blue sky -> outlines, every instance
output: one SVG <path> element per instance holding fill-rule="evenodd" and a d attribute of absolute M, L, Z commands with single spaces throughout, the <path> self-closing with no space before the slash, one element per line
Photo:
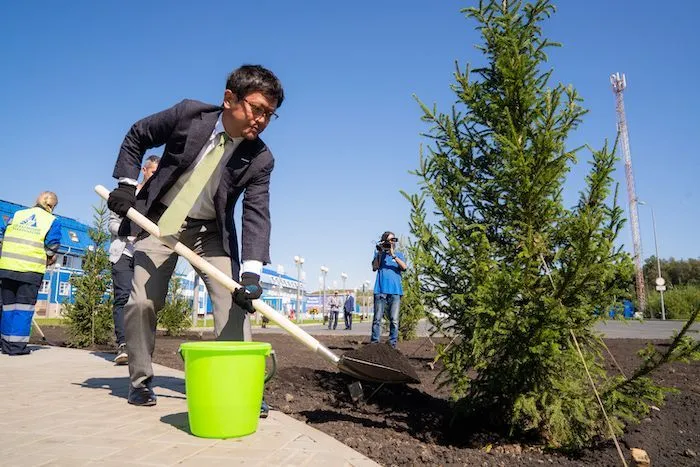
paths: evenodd
<path fill-rule="evenodd" d="M 120 143 L 133 122 L 188 97 L 218 104 L 228 72 L 244 63 L 259 63 L 273 70 L 283 82 L 287 98 L 263 137 L 277 158 L 271 189 L 273 267 L 280 264 L 295 277 L 294 255 L 304 256 L 307 289 L 317 289 L 321 264 L 329 267 L 327 286 L 341 285 L 341 272 L 348 273 L 347 287 L 360 287 L 364 280 L 375 281 L 370 265 L 374 242 L 385 229 L 407 235 L 409 207 L 398 190 L 416 191 L 416 179 L 407 172 L 416 168 L 423 124 L 413 94 L 447 112 L 456 97 L 449 91 L 455 59 L 462 65 L 483 60 L 473 45 L 480 41 L 473 22 L 464 18 L 459 10 L 475 2 L 423 1 L 286 2 L 263 0 L 255 2 L 141 2 L 45 1 L 5 2 L 0 9 L 0 47 L 3 64 L 0 76 L 0 175 L 0 198 L 28 205 L 42 189 L 56 191 L 60 200 L 57 213 L 90 223 L 96 198 L 93 185 L 115 186 L 111 175 Z M 590 112 L 570 142 L 571 146 L 587 143 L 595 147 L 615 138 L 615 108 L 608 75 L 617 71 L 627 73 L 626 106 L 638 196 L 649 204 L 639 207 L 645 257 L 654 253 L 649 205 L 655 208 L 660 257 L 699 257 L 698 230 L 698 115 L 700 96 L 696 82 L 700 71 L 696 19 L 700 14 L 700 3 L 688 0 L 670 2 L 585 0 L 558 2 L 556 15 L 544 25 L 546 35 L 564 46 L 549 52 L 555 80 L 575 85 Z M 585 175 L 587 155 L 583 152 L 567 183 L 566 196 L 572 203 Z M 622 161 L 615 176 L 621 183 L 621 203 L 627 204 Z M 627 227 L 619 238 L 631 250 L 631 236 Z"/>

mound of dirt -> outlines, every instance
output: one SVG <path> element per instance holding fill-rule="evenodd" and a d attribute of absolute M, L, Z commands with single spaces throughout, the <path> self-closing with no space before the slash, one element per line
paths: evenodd
<path fill-rule="evenodd" d="M 384 366 L 403 374 L 416 383 L 420 384 L 420 378 L 409 359 L 398 350 L 386 344 L 378 343 L 371 343 L 342 355 L 345 357 Z"/>

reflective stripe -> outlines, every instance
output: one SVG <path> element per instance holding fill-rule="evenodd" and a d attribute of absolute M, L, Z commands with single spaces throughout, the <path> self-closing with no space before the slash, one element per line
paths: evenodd
<path fill-rule="evenodd" d="M 39 248 L 45 247 L 43 242 L 22 238 L 12 235 L 7 235 L 4 237 L 4 241 L 10 241 L 15 243 L 27 245 Z"/>
<path fill-rule="evenodd" d="M 34 263 L 42 265 L 46 265 L 46 260 L 37 258 L 31 256 L 23 255 L 7 251 L 2 253 L 2 257 L 8 259 L 15 259 L 31 263 Z"/>
<path fill-rule="evenodd" d="M 29 342 L 29 336 L 18 336 L 1 334 L 0 337 L 4 340 L 8 342 Z"/>
<path fill-rule="evenodd" d="M 25 304 L 4 304 L 3 307 L 3 312 L 18 311 L 34 311 L 35 307 L 35 305 Z"/>

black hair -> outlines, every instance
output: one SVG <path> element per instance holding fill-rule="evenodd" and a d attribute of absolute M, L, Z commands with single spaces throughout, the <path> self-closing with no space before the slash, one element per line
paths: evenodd
<path fill-rule="evenodd" d="M 385 241 L 388 239 L 389 235 L 393 235 L 395 238 L 395 234 L 393 232 L 389 231 L 385 231 L 382 235 L 381 237 L 381 241 Z"/>
<path fill-rule="evenodd" d="M 284 92 L 281 84 L 278 78 L 269 70 L 259 65 L 250 65 L 246 64 L 233 71 L 228 77 L 226 84 L 226 89 L 230 90 L 237 98 L 241 99 L 254 92 L 260 92 L 268 98 L 277 101 L 277 108 L 281 107 L 284 97 Z"/>

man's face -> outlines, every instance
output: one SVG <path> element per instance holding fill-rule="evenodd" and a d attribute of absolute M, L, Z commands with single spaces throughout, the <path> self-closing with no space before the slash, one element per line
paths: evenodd
<path fill-rule="evenodd" d="M 150 178 L 158 168 L 158 164 L 151 161 L 149 161 L 142 167 L 143 181 L 142 183 L 145 184 Z"/>
<path fill-rule="evenodd" d="M 249 140 L 253 140 L 264 131 L 274 114 L 277 107 L 277 101 L 269 98 L 259 92 L 254 92 L 240 98 L 234 95 L 229 89 L 225 91 L 223 106 L 222 121 L 227 134 L 232 137 L 242 137 Z"/>

